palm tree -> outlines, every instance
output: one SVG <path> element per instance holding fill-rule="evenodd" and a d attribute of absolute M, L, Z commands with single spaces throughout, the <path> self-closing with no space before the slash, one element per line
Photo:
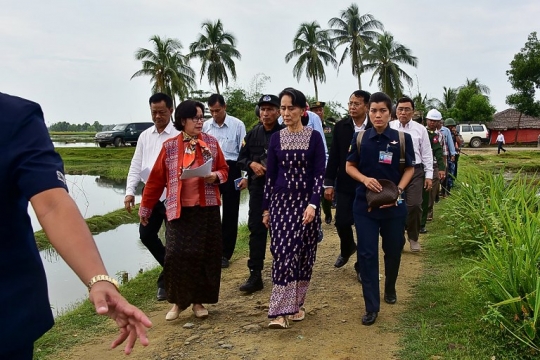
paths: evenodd
<path fill-rule="evenodd" d="M 460 89 L 463 88 L 467 88 L 467 87 L 472 89 L 475 90 L 475 93 L 486 96 L 490 94 L 490 90 L 488 86 L 480 83 L 478 79 L 478 78 L 473 79 L 471 80 L 467 78 L 466 81 L 465 85 L 461 86 Z"/>
<path fill-rule="evenodd" d="M 285 55 L 285 60 L 287 64 L 293 57 L 299 57 L 293 69 L 293 74 L 299 81 L 304 71 L 308 80 L 312 80 L 314 84 L 316 101 L 318 98 L 318 92 L 317 81 L 325 82 L 326 78 L 324 66 L 330 63 L 337 69 L 337 62 L 335 58 L 335 54 L 328 30 L 322 30 L 318 23 L 316 21 L 309 23 L 302 23 L 299 28 L 293 40 L 293 50 Z"/>
<path fill-rule="evenodd" d="M 182 46 L 179 40 L 167 38 L 163 39 L 155 35 L 148 40 L 154 44 L 154 50 L 139 48 L 135 53 L 135 60 L 142 60 L 142 69 L 137 71 L 132 75 L 131 79 L 141 76 L 150 76 L 150 81 L 153 82 L 152 89 L 153 93 L 160 92 L 168 94 L 173 98 L 174 103 L 176 103 L 175 96 L 182 100 L 189 96 L 189 92 L 195 88 L 195 72 L 189 65 L 188 58 L 180 53 Z"/>
<path fill-rule="evenodd" d="M 352 74 L 358 78 L 358 88 L 362 90 L 361 81 L 361 76 L 363 72 L 363 56 L 365 52 L 366 45 L 373 41 L 378 37 L 379 33 L 373 30 L 375 29 L 384 30 L 384 25 L 370 14 L 360 15 L 359 10 L 357 5 L 353 3 L 346 10 L 342 10 L 340 14 L 340 18 L 335 17 L 329 20 L 328 24 L 332 28 L 333 40 L 337 46 L 346 45 L 344 52 L 339 63 L 340 67 L 348 55 L 351 59 Z"/>
<path fill-rule="evenodd" d="M 443 87 L 443 96 L 441 100 L 437 99 L 434 99 L 436 106 L 435 106 L 442 114 L 444 119 L 447 117 L 449 110 L 453 108 L 456 102 L 458 91 L 458 89 L 454 88 L 447 87 Z"/>
<path fill-rule="evenodd" d="M 215 85 L 217 94 L 220 93 L 219 88 L 220 84 L 227 86 L 229 81 L 228 70 L 235 81 L 236 76 L 235 64 L 232 58 L 241 59 L 241 54 L 236 48 L 236 39 L 231 33 L 224 32 L 221 20 L 218 20 L 214 23 L 207 21 L 202 24 L 202 29 L 205 29 L 205 34 L 200 34 L 197 40 L 190 45 L 190 51 L 189 58 L 198 57 L 201 62 L 201 73 L 200 82 L 206 73 L 209 83 Z"/>
<path fill-rule="evenodd" d="M 367 46 L 367 52 L 364 56 L 365 63 L 364 70 L 369 71 L 374 71 L 370 83 L 371 86 L 375 77 L 378 77 L 377 81 L 380 89 L 393 99 L 401 98 L 403 91 L 403 87 L 402 78 L 412 87 L 413 79 L 403 70 L 399 66 L 400 63 L 416 67 L 418 62 L 416 57 L 411 54 L 411 50 L 398 42 L 395 42 L 393 37 L 389 32 L 385 32 L 378 37 L 378 41 Z"/>

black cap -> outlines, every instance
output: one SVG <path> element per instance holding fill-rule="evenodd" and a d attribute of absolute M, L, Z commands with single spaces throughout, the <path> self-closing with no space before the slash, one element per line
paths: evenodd
<path fill-rule="evenodd" d="M 278 97 L 274 95 L 268 94 L 264 94 L 266 95 L 262 95 L 260 99 L 259 98 L 258 106 L 260 106 L 264 104 L 269 104 L 275 106 L 279 108 L 280 106 L 280 102 Z"/>
<path fill-rule="evenodd" d="M 310 104 L 309 103 L 310 109 L 318 108 L 319 107 L 323 107 L 325 106 L 325 102 L 315 101 L 317 102 L 314 102 Z"/>

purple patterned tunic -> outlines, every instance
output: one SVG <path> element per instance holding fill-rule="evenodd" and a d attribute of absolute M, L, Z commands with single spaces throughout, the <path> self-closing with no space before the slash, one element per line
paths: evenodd
<path fill-rule="evenodd" d="M 271 252 L 273 256 L 273 266 L 272 271 L 273 287 L 269 307 L 269 318 L 297 313 L 304 303 L 311 277 L 316 254 L 318 232 L 321 222 L 319 205 L 325 168 L 325 151 L 321 134 L 308 127 L 304 127 L 300 132 L 292 133 L 287 129 L 282 130 L 272 136 L 269 144 L 267 164 L 267 176 L 264 194 L 263 209 L 268 209 L 270 213 Z M 302 226 L 303 213 L 310 203 L 318 206 L 314 221 Z"/>

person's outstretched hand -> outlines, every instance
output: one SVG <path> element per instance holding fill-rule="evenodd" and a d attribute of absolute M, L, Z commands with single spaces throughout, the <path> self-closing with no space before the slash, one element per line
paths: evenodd
<path fill-rule="evenodd" d="M 119 336 L 111 343 L 111 348 L 114 348 L 121 344 L 127 339 L 126 345 L 124 349 L 125 354 L 130 354 L 138 337 L 142 345 L 147 346 L 149 342 L 146 332 L 152 325 L 148 317 L 139 309 L 128 302 L 117 290 L 115 286 L 105 281 L 101 281 L 94 284 L 91 289 L 89 298 L 94 305 L 97 313 L 101 315 L 106 315 L 115 321 L 120 331 Z"/>

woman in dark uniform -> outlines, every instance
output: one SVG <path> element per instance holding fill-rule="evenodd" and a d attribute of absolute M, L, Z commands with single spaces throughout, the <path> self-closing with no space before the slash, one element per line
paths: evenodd
<path fill-rule="evenodd" d="M 386 179 L 395 183 L 401 193 L 413 176 L 415 155 L 412 140 L 409 134 L 404 134 L 405 146 L 404 154 L 405 166 L 404 170 L 400 169 L 401 152 L 399 131 L 392 129 L 388 126 L 391 116 L 391 100 L 386 94 L 379 92 L 371 95 L 368 105 L 370 119 L 374 127 L 364 131 L 359 152 L 357 145 L 357 137 L 360 132 L 354 135 L 347 160 L 346 167 L 347 174 L 360 183 L 356 190 L 353 212 L 357 234 L 357 246 L 366 312 L 362 319 L 362 325 L 372 325 L 376 320 L 380 307 L 378 249 L 379 234 L 382 238 L 382 247 L 384 252 L 385 270 L 385 302 L 393 305 L 396 301 L 395 285 L 400 265 L 401 254 L 404 244 L 404 232 L 407 210 L 405 202 L 401 200 L 393 204 L 381 206 L 380 208 L 368 209 L 366 190 L 380 192 L 382 188 L 378 180 Z"/>

